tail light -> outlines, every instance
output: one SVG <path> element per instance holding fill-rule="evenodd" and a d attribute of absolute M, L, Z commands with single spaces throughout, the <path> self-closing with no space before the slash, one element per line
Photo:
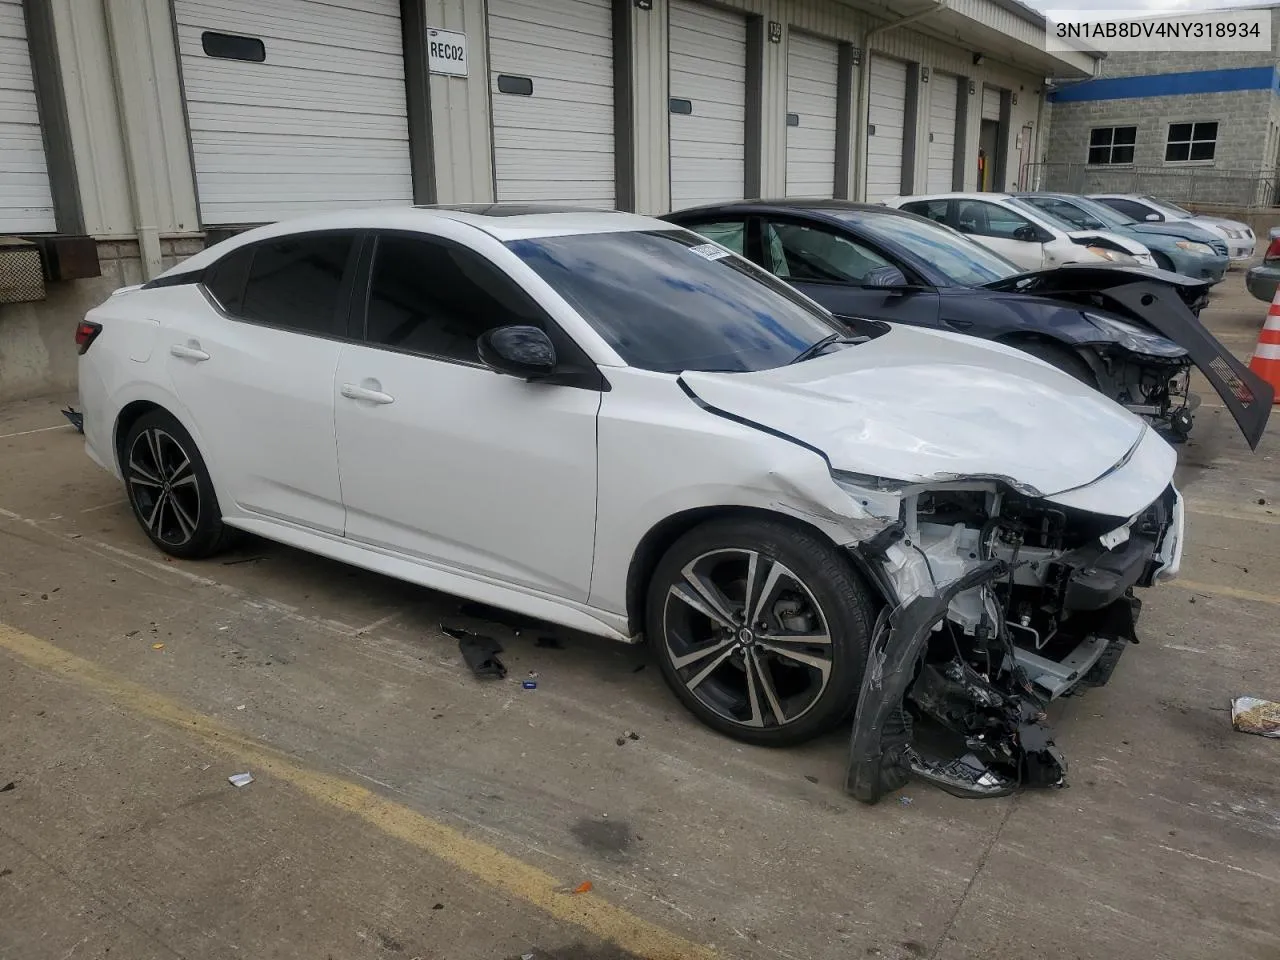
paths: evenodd
<path fill-rule="evenodd" d="M 1271 238 L 1267 249 L 1264 255 L 1264 259 L 1268 261 L 1280 259 L 1280 236 Z"/>
<path fill-rule="evenodd" d="M 102 324 L 82 320 L 77 326 L 75 340 L 80 355 L 85 354 L 102 329 Z"/>

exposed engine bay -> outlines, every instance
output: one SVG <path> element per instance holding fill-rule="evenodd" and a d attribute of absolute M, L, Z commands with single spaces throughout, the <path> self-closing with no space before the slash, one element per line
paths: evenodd
<path fill-rule="evenodd" d="M 1141 607 L 1133 588 L 1149 586 L 1170 562 L 1178 498 L 1172 486 L 1137 516 L 1116 518 L 1069 508 L 1020 492 L 1003 480 L 977 480 L 892 490 L 866 490 L 869 506 L 881 498 L 900 497 L 899 518 L 876 536 L 853 547 L 865 565 L 900 602 L 884 609 L 875 627 L 854 724 L 846 789 L 858 799 L 872 804 L 914 775 L 962 797 L 1005 795 L 1020 786 L 1062 785 L 1068 765 L 1045 721 L 1050 701 L 1108 680 L 1127 644 L 1137 642 L 1135 626 Z"/>

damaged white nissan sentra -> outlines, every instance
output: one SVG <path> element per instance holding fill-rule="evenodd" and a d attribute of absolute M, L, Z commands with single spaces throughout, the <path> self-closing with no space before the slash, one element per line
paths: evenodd
<path fill-rule="evenodd" d="M 1136 417 L 1066 374 L 1013 349 L 948 333 L 871 323 L 869 336 L 852 337 L 820 307 L 728 250 L 657 220 L 624 214 L 497 206 L 340 212 L 251 230 L 208 249 L 139 288 L 120 290 L 79 325 L 80 387 L 88 454 L 123 480 L 136 516 L 155 544 L 175 557 L 207 557 L 236 529 L 556 624 L 625 641 L 646 635 L 677 697 L 710 727 L 754 744 L 795 744 L 854 716 L 848 790 L 871 802 L 913 773 L 970 796 L 1006 792 L 1020 783 L 1060 783 L 1066 766 L 1043 723 L 1046 702 L 1083 684 L 1104 683 L 1133 632 L 1139 606 L 1133 590 L 1177 573 L 1184 525 L 1171 448 Z"/>

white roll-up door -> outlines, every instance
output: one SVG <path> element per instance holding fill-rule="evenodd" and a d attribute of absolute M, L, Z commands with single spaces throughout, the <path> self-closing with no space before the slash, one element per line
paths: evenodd
<path fill-rule="evenodd" d="M 1000 89 L 984 85 L 982 100 L 982 119 L 999 121 L 1001 113 L 1001 93 Z"/>
<path fill-rule="evenodd" d="M 838 73 L 838 45 L 832 41 L 791 33 L 788 39 L 787 68 L 787 114 L 786 195 L 790 197 L 809 197 L 828 198 L 834 196 Z"/>
<path fill-rule="evenodd" d="M 867 156 L 866 200 L 873 202 L 902 194 L 904 133 L 907 81 L 907 63 L 873 55 L 870 65 L 869 102 L 869 124 Z"/>
<path fill-rule="evenodd" d="M 208 225 L 265 222 L 336 208 L 413 201 L 399 0 L 270 0 L 174 0 L 184 88 L 202 222 Z"/>
<path fill-rule="evenodd" d="M 929 80 L 928 142 L 927 193 L 949 192 L 953 189 L 958 107 L 959 79 L 952 75 L 934 71 Z"/>
<path fill-rule="evenodd" d="M 611 208 L 615 206 L 615 152 L 611 7 L 608 0 L 488 0 L 488 18 L 496 193 L 498 201 L 521 200 L 574 203 Z"/>
<path fill-rule="evenodd" d="M 0 233 L 49 232 L 56 229 L 47 165 L 37 105 L 32 67 L 21 0 L 0 0 Z"/>
<path fill-rule="evenodd" d="M 672 0 L 669 7 L 670 165 L 672 209 L 676 209 L 743 198 L 745 188 L 746 66 L 746 23 L 744 17 L 685 0 Z"/>

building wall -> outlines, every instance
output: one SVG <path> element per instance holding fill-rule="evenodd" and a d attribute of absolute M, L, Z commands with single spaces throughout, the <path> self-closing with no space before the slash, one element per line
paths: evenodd
<path fill-rule="evenodd" d="M 59 224 L 62 231 L 88 234 L 99 241 L 102 276 L 92 280 L 49 282 L 46 301 L 0 307 L 0 400 L 74 385 L 73 324 L 117 287 L 146 280 L 201 247 L 203 241 L 170 0 L 26 0 L 46 7 L 52 35 L 43 68 L 54 73 L 62 88 L 73 183 L 67 184 L 77 201 L 76 224 Z M 438 203 L 489 202 L 494 198 L 490 79 L 485 28 L 485 0 L 405 0 L 422 4 L 417 13 L 428 26 L 464 32 L 468 38 L 468 76 L 428 78 L 430 157 L 428 195 Z M 896 28 L 873 37 L 871 51 L 906 61 L 917 78 L 922 67 L 959 76 L 971 102 L 957 146 L 966 187 L 976 184 L 980 101 L 984 84 L 1006 89 L 1007 181 L 996 188 L 1011 188 L 1018 174 L 1017 139 L 1028 122 L 1040 141 L 1042 70 L 1017 65 L 972 40 L 949 42 L 929 33 L 924 21 L 916 27 Z M 667 0 L 654 0 L 649 11 L 629 2 L 620 6 L 614 23 L 625 28 L 625 84 L 619 87 L 630 119 L 629 190 L 619 195 L 640 213 L 661 214 L 670 210 Z M 765 42 L 752 68 L 761 95 L 749 167 L 758 171 L 759 192 L 766 197 L 785 194 L 787 55 L 791 29 L 849 44 L 867 58 L 866 31 L 884 22 L 837 0 L 718 0 L 716 5 L 783 26 L 780 42 Z M 1031 49 L 1043 30 L 986 0 L 953 0 L 952 7 L 1002 35 L 1007 49 Z M 856 166 L 858 120 L 855 116 L 839 167 L 850 171 L 845 193 L 856 197 L 863 176 Z M 922 190 L 927 162 L 927 109 L 915 116 L 916 186 Z M 856 104 L 860 69 L 854 66 L 848 87 Z M 985 61 L 976 66 L 974 52 L 984 53 Z"/>

